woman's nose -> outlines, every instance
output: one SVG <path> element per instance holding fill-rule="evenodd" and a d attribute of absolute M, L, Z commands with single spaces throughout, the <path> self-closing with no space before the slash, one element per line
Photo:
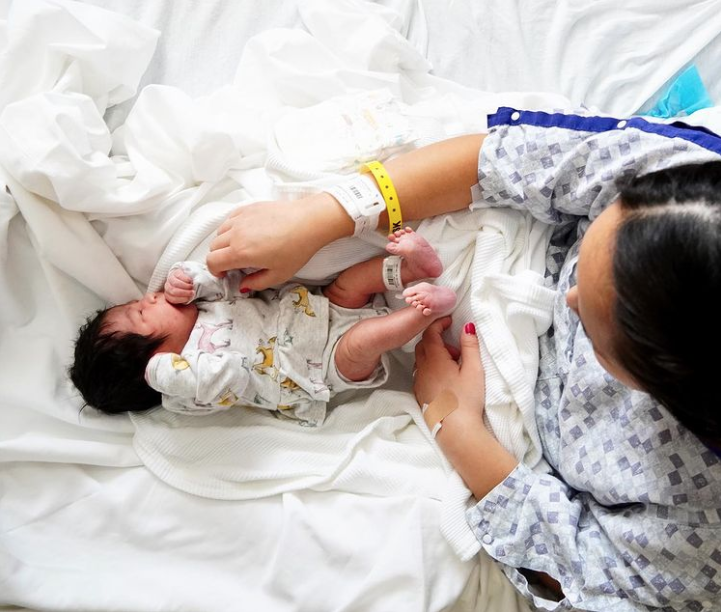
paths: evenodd
<path fill-rule="evenodd" d="M 575 287 L 570 288 L 566 295 L 566 302 L 569 307 L 578 315 L 578 293 L 577 286 L 573 286 Z"/>

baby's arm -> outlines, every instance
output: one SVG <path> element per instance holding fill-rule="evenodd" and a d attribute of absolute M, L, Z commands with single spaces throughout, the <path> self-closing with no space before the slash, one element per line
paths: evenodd
<path fill-rule="evenodd" d="M 145 372 L 146 381 L 154 389 L 162 393 L 162 406 L 170 411 L 200 415 L 228 409 L 236 403 L 248 384 L 249 374 L 244 358 L 240 353 L 233 351 L 210 353 L 199 351 L 180 355 L 173 353 L 158 353 L 151 358 Z"/>
<path fill-rule="evenodd" d="M 222 278 L 216 277 L 210 273 L 205 265 L 192 261 L 185 261 L 174 264 L 171 268 L 164 287 L 164 292 L 167 300 L 174 304 L 186 304 L 198 299 L 209 301 L 227 300 L 236 297 L 240 297 L 239 286 L 242 275 L 240 271 L 232 271 Z"/>

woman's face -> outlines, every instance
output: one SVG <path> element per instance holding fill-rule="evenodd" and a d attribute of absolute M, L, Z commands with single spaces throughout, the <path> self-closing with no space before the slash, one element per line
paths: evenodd
<path fill-rule="evenodd" d="M 629 373 L 619 364 L 615 354 L 613 339 L 618 332 L 613 315 L 613 308 L 616 297 L 612 271 L 617 229 L 623 216 L 620 204 L 616 201 L 602 212 L 591 224 L 582 240 L 577 267 L 577 285 L 571 288 L 566 295 L 567 305 L 578 315 L 586 334 L 592 345 L 597 359 L 604 369 L 621 383 L 631 388 L 640 388 Z"/>

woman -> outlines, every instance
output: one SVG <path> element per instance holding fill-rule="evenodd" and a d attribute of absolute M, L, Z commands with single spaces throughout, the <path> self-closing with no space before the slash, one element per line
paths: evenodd
<path fill-rule="evenodd" d="M 472 325 L 461 338 L 462 358 L 456 362 L 439 335 L 449 320 L 435 322 L 417 348 L 416 395 L 420 404 L 434 404 L 435 414 L 445 415 L 436 440 L 479 501 L 466 516 L 486 553 L 498 560 L 515 586 L 545 610 L 696 610 L 721 608 L 721 464 L 714 442 L 721 439 L 721 419 L 715 374 L 717 361 L 706 357 L 702 341 L 716 347 L 721 339 L 718 314 L 721 279 L 721 139 L 711 133 L 678 125 L 657 125 L 643 121 L 517 111 L 503 108 L 489 118 L 489 135 L 454 138 L 399 157 L 385 164 L 408 220 L 465 208 L 507 206 L 525 210 L 555 227 L 546 265 L 558 288 L 552 332 L 541 338 L 541 364 L 536 389 L 536 417 L 550 474 L 538 474 L 518 462 L 496 442 L 483 423 L 483 373 Z M 269 203 L 240 209 L 220 227 L 207 262 L 215 273 L 235 267 L 263 268 L 244 283 L 255 290 L 288 278 L 323 245 L 354 232 L 354 224 L 336 199 L 324 192 L 295 203 Z"/>

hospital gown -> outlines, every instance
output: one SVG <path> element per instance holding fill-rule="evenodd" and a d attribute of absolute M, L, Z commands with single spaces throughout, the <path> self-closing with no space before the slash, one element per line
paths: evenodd
<path fill-rule="evenodd" d="M 522 464 L 466 513 L 483 550 L 499 561 L 515 586 L 543 610 L 583 609 L 610 612 L 637 610 L 692 611 L 721 609 L 721 462 L 717 456 L 647 394 L 625 388 L 602 369 L 576 315 L 565 304 L 565 294 L 575 283 L 579 241 L 591 221 L 618 196 L 615 179 L 684 164 L 721 159 L 721 138 L 700 129 L 652 124 L 640 118 L 625 120 L 577 115 L 548 114 L 503 108 L 489 118 L 490 131 L 481 150 L 474 207 L 511 207 L 529 211 L 536 217 L 556 227 L 547 259 L 547 282 L 558 287 L 552 331 L 541 339 L 541 363 L 536 389 L 536 419 L 550 472 L 538 474 Z M 566 598 L 559 603 L 543 597 L 515 567 L 547 573 L 560 582 Z"/>

